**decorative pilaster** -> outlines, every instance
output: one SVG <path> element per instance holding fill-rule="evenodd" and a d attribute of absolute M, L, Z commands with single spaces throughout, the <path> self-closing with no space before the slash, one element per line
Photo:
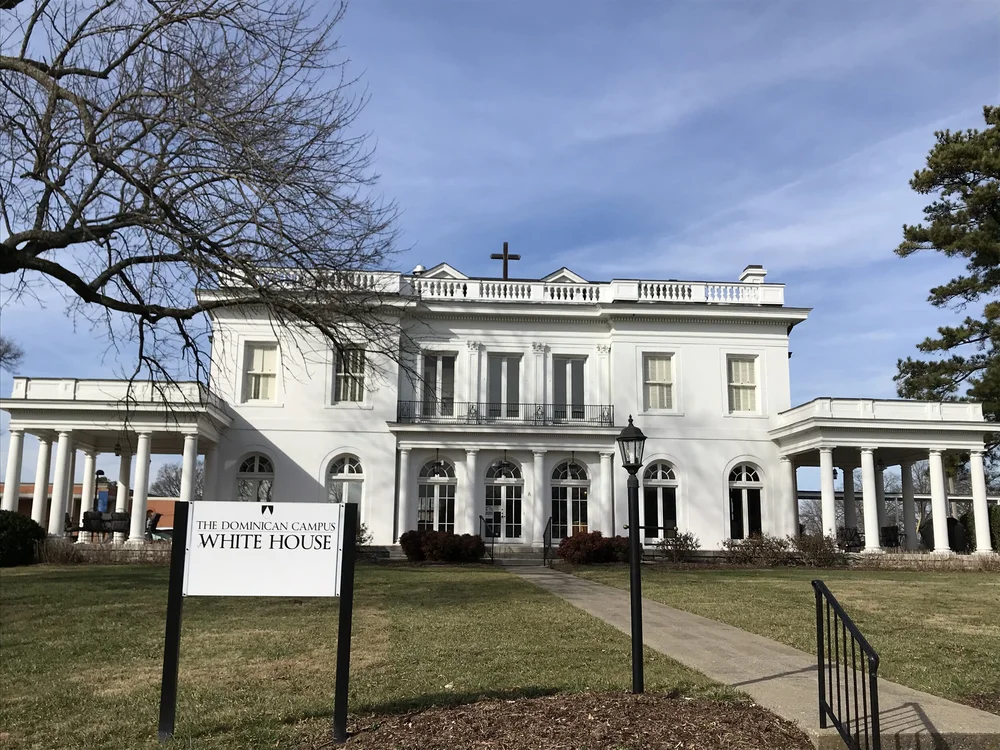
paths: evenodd
<path fill-rule="evenodd" d="M 480 400 L 480 353 L 481 345 L 479 341 L 467 341 L 467 401 L 473 403 L 478 403 Z"/>
<path fill-rule="evenodd" d="M 597 529 L 607 536 L 614 536 L 613 519 L 613 452 L 600 452 L 600 494 L 598 498 L 599 518 L 599 525 Z"/>
<path fill-rule="evenodd" d="M 146 543 L 145 532 L 151 452 L 151 437 L 149 433 L 139 433 L 137 446 L 135 476 L 130 522 L 130 532 L 127 546 L 141 546 Z M 185 449 L 188 442 L 185 435 Z M 183 492 L 183 477 L 182 479 L 182 496 Z"/>
<path fill-rule="evenodd" d="M 410 448 L 401 448 L 400 452 L 398 488 L 399 505 L 398 534 L 401 535 L 407 531 L 411 530 L 416 527 L 411 520 L 410 479 L 409 463 L 410 453 Z"/>
<path fill-rule="evenodd" d="M 23 454 L 23 441 L 24 431 L 20 429 L 11 429 L 7 465 L 2 503 L 0 509 L 13 512 L 17 512 L 20 496 L 21 472 Z"/>
<path fill-rule="evenodd" d="M 470 449 L 466 451 L 466 487 L 464 495 L 464 510 L 465 532 L 473 535 L 478 533 L 477 521 L 479 504 L 478 499 L 478 481 L 477 464 L 478 450 Z"/>
<path fill-rule="evenodd" d="M 544 462 L 546 451 L 536 449 L 533 453 L 533 469 L 532 473 L 533 485 L 533 496 L 531 504 L 522 504 L 522 511 L 526 516 L 522 521 L 522 536 L 524 544 L 529 545 L 536 539 L 542 542 L 544 534 L 544 530 L 550 514 L 545 491 L 546 484 L 545 479 Z"/>
<path fill-rule="evenodd" d="M 597 403 L 603 405 L 607 405 L 612 403 L 610 392 L 610 356 L 611 346 L 608 344 L 598 344 L 596 348 L 598 353 L 597 360 L 598 364 L 597 371 L 597 379 L 598 383 L 597 394 Z"/>
<path fill-rule="evenodd" d="M 545 355 L 545 344 L 538 342 L 532 342 L 532 351 L 534 375 L 534 392 L 531 399 L 537 404 L 542 404 L 547 403 L 545 394 L 546 380 Z"/>

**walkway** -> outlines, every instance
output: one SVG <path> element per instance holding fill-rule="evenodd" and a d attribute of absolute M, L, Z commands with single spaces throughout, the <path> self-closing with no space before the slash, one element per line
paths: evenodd
<path fill-rule="evenodd" d="M 644 598 L 643 603 L 644 644 L 717 681 L 750 694 L 754 701 L 802 728 L 819 748 L 844 748 L 844 744 L 834 730 L 818 730 L 816 657 L 766 638 Z M 930 748 L 956 750 L 1000 750 L 1000 717 L 880 679 L 879 688 L 883 748 L 897 750 L 926 750 Z M 630 632 L 629 592 L 540 567 L 515 569 L 510 571 L 626 633 Z"/>

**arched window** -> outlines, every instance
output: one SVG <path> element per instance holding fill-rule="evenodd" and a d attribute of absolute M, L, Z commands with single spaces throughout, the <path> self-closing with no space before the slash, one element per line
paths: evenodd
<path fill-rule="evenodd" d="M 516 540 L 522 537 L 522 507 L 523 480 L 521 471 L 517 464 L 505 458 L 489 465 L 486 474 L 486 537 L 508 540 Z"/>
<path fill-rule="evenodd" d="M 436 459 L 426 463 L 419 472 L 417 530 L 455 531 L 455 500 L 457 484 L 454 466 L 446 460 Z"/>
<path fill-rule="evenodd" d="M 644 472 L 643 483 L 643 539 L 650 543 L 660 539 L 676 536 L 677 530 L 677 500 L 678 482 L 674 468 L 667 462 L 660 461 L 650 464 Z"/>
<path fill-rule="evenodd" d="M 272 490 L 274 479 L 274 469 L 271 460 L 263 454 L 251 454 L 242 461 L 237 474 L 237 500 L 242 501 L 267 503 L 272 501 Z"/>
<path fill-rule="evenodd" d="M 333 460 L 330 465 L 327 476 L 328 501 L 335 503 L 348 502 L 357 504 L 361 503 L 364 477 L 362 466 L 358 458 L 352 455 L 343 455 Z"/>
<path fill-rule="evenodd" d="M 552 511 L 552 537 L 557 539 L 588 531 L 588 498 L 590 483 L 586 468 L 575 461 L 568 461 L 560 464 L 553 469 L 551 487 Z"/>
<path fill-rule="evenodd" d="M 759 470 L 751 464 L 739 464 L 732 469 L 729 476 L 730 537 L 734 539 L 742 539 L 748 536 L 760 535 L 762 531 L 762 500 L 763 484 Z"/>

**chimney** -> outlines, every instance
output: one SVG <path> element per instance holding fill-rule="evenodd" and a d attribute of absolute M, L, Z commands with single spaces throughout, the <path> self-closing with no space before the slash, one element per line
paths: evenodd
<path fill-rule="evenodd" d="M 742 283 L 752 283 L 759 284 L 763 283 L 767 272 L 761 265 L 747 265 L 740 275 L 739 280 Z"/>

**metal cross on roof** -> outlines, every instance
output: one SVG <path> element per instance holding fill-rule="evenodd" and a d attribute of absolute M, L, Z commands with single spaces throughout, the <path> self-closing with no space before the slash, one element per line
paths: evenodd
<path fill-rule="evenodd" d="M 510 254 L 508 251 L 508 242 L 503 242 L 503 253 L 499 254 L 495 253 L 490 256 L 491 259 L 503 260 L 503 279 L 508 279 L 508 261 L 513 260 L 520 260 L 521 256 L 518 254 Z"/>

